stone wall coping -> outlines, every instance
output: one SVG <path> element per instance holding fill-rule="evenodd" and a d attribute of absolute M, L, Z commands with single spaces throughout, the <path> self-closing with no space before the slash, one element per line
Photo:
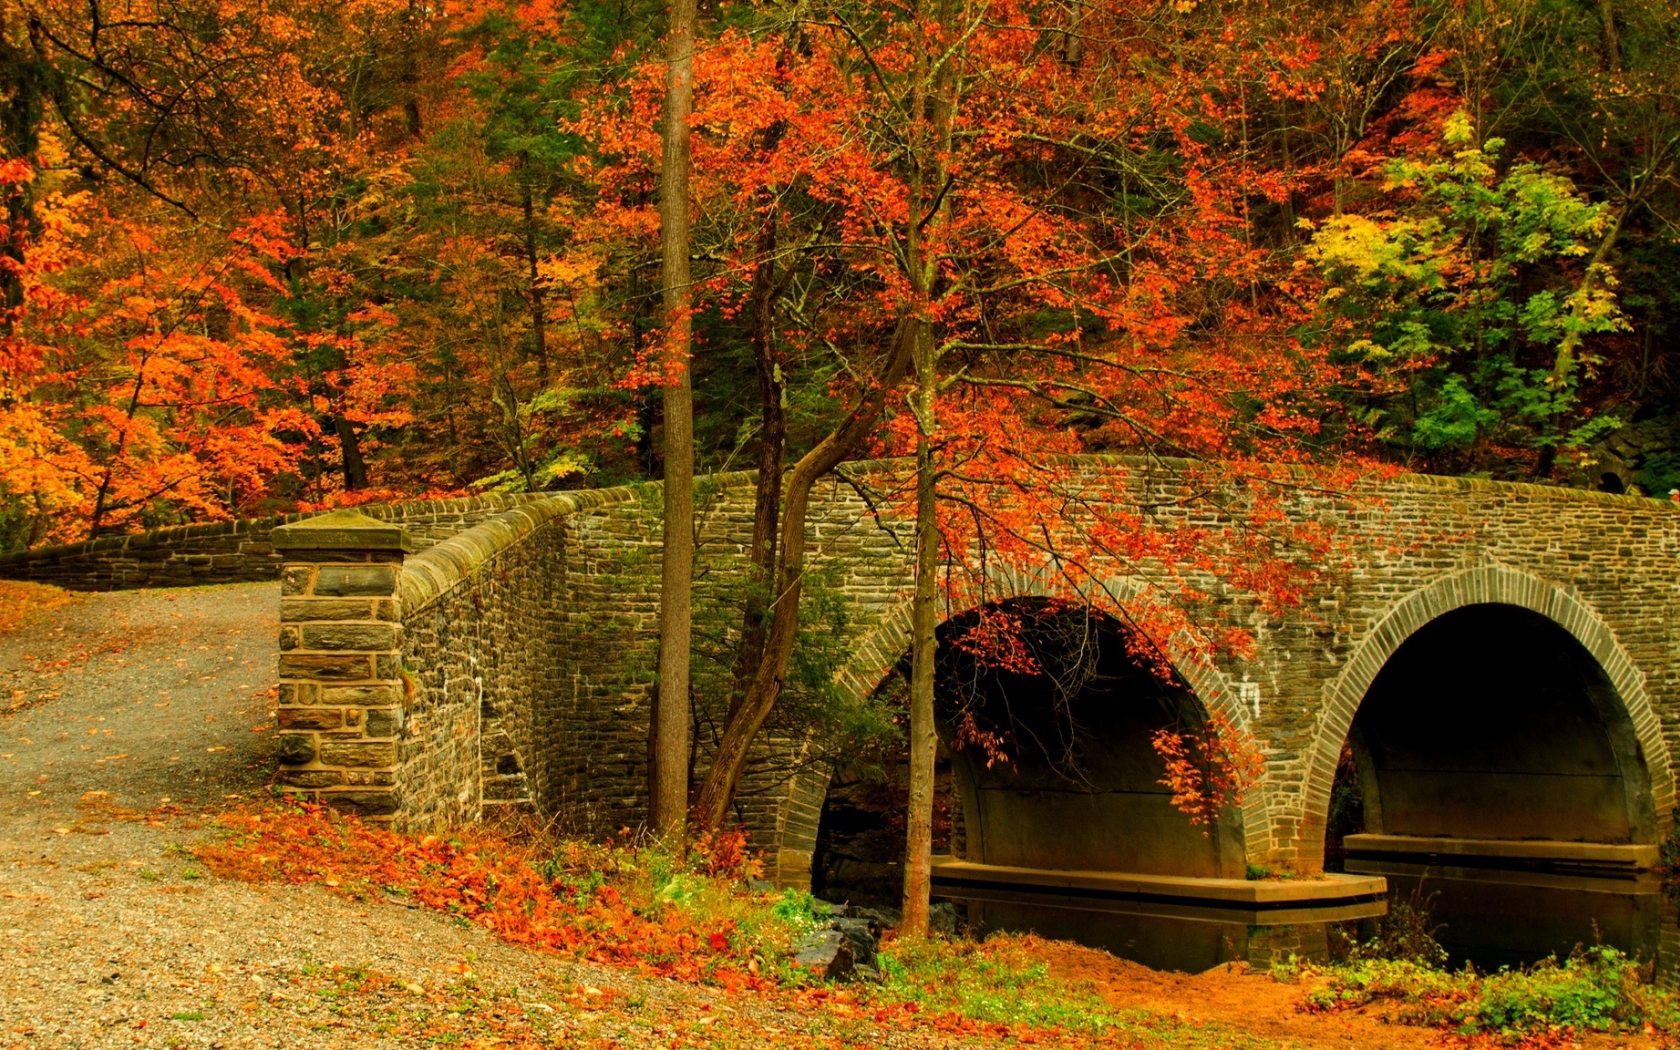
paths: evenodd
<path fill-rule="evenodd" d="M 329 510 L 287 513 L 251 519 L 239 519 L 174 526 L 143 532 L 104 536 L 73 544 L 34 548 L 0 555 L 0 578 L 10 566 L 110 551 L 139 550 L 167 546 L 189 540 L 246 535 L 337 512 Z M 485 495 L 365 505 L 356 509 L 369 516 L 383 520 L 403 520 L 477 511 L 505 509 L 554 498 L 554 492 Z"/>
<path fill-rule="evenodd" d="M 256 518 L 173 526 L 145 532 L 106 536 L 76 543 L 0 554 L 0 577 L 6 576 L 10 567 L 100 552 L 149 549 L 185 541 L 254 533 L 327 514 L 332 511 L 306 511 Z M 1375 481 L 1415 488 L 1456 490 L 1473 494 L 1502 495 L 1542 500 L 1583 501 L 1650 511 L 1660 506 L 1671 512 L 1680 512 L 1680 503 L 1661 498 L 1609 493 L 1526 482 L 1512 482 L 1400 472 Z M 509 509 L 575 497 L 584 492 L 616 492 L 623 488 L 487 495 L 367 505 L 359 509 L 370 516 L 388 521 L 501 508 Z M 1110 454 L 1051 457 L 1050 462 L 1174 470 L 1186 470 L 1199 466 L 1199 461 L 1181 458 Z M 903 471 L 912 463 L 907 459 L 876 459 L 843 462 L 837 472 L 852 476 L 890 470 Z M 696 481 L 725 481 L 725 487 L 751 482 L 757 472 L 746 471 L 702 477 Z M 647 482 L 642 486 L 656 491 L 660 482 Z M 1306 468 L 1292 467 L 1290 471 L 1305 473 Z"/>
<path fill-rule="evenodd" d="M 414 544 L 405 525 L 378 519 L 355 509 L 344 509 L 276 527 L 271 534 L 272 545 L 278 550 L 398 551 L 413 553 Z"/>
<path fill-rule="evenodd" d="M 1594 503 L 1650 511 L 1660 506 L 1669 512 L 1680 512 L 1680 502 L 1660 497 L 1619 494 L 1555 485 L 1397 471 L 1385 476 L 1382 471 L 1372 470 L 1364 483 L 1371 486 L 1398 485 L 1414 489 L 1447 490 L 1545 500 Z M 1207 462 L 1179 457 L 1155 457 L 1132 454 L 1094 453 L 1045 457 L 1046 463 L 1074 466 L 1116 466 L 1175 472 L 1205 467 Z M 849 461 L 836 468 L 840 474 L 855 476 L 879 472 L 904 471 L 913 466 L 913 459 L 897 458 Z M 1304 465 L 1286 465 L 1280 469 L 1285 473 L 1304 478 L 1311 478 L 1312 467 Z"/>
<path fill-rule="evenodd" d="M 655 481 L 598 489 L 585 489 L 546 494 L 544 499 L 532 501 L 482 522 L 405 560 L 396 596 L 404 616 L 424 608 L 470 578 L 482 566 L 525 539 L 550 521 L 598 508 L 642 501 L 645 497 L 660 492 L 662 483 Z M 756 471 L 736 471 L 696 477 L 696 485 L 709 484 L 721 491 L 754 482 Z"/>

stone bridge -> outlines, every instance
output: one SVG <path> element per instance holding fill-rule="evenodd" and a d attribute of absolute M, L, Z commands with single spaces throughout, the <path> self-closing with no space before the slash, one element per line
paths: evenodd
<path fill-rule="evenodd" d="M 1177 879 L 1241 880 L 1247 867 L 1320 871 L 1339 760 L 1350 746 L 1364 799 L 1365 833 L 1348 839 L 1349 870 L 1400 872 L 1409 860 L 1562 865 L 1581 874 L 1649 870 L 1676 802 L 1671 750 L 1680 727 L 1680 507 L 1663 501 L 1530 485 L 1400 474 L 1345 495 L 1303 491 L 1285 506 L 1290 521 L 1332 523 L 1350 542 L 1300 606 L 1276 616 L 1214 579 L 1188 581 L 1207 593 L 1196 613 L 1209 623 L 1246 626 L 1259 640 L 1251 657 L 1179 664 L 1181 703 L 1246 729 L 1265 752 L 1262 783 L 1206 837 L 1170 808 L 1147 737 L 1171 705 L 1132 710 L 1123 694 L 1087 714 L 1086 771 L 1076 784 L 1034 768 L 990 769 L 959 750 L 953 757 L 964 855 L 942 863 L 947 877 L 1104 888 Z M 585 833 L 642 823 L 659 580 L 659 493 L 655 484 L 498 501 L 453 501 L 212 528 L 224 563 L 197 562 L 191 529 L 11 557 L 0 572 L 83 586 L 124 585 L 107 563 L 200 566 L 182 580 L 280 576 L 281 782 L 296 791 L 413 828 L 472 821 L 499 807 L 526 807 Z M 786 716 L 767 729 L 737 810 L 783 883 L 807 882 L 828 780 L 836 761 L 803 718 L 818 691 L 833 705 L 869 697 L 909 646 L 909 527 L 866 500 L 871 464 L 823 482 L 810 511 L 812 594 L 805 678 L 789 691 Z M 729 473 L 699 482 L 700 543 L 696 574 L 696 708 L 700 766 L 728 685 L 731 632 L 738 629 L 753 511 L 752 475 Z M 1138 505 L 1156 507 L 1165 525 L 1202 515 L 1175 465 L 1091 458 L 1081 470 L 1122 474 Z M 999 601 L 1044 593 L 1030 572 L 998 579 Z M 226 549 L 243 527 L 249 550 Z"/>

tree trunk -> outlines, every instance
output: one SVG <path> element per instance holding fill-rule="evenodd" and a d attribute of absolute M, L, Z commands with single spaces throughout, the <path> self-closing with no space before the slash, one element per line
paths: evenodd
<path fill-rule="evenodd" d="M 524 247 L 528 271 L 529 291 L 529 305 L 532 323 L 533 349 L 537 359 L 539 377 L 543 390 L 547 389 L 549 382 L 549 360 L 546 339 L 546 303 L 538 268 L 539 255 L 536 234 L 534 199 L 528 153 L 522 153 L 521 165 L 522 177 L 520 181 L 524 227 Z"/>
<path fill-rule="evenodd" d="M 1619 73 L 1621 69 L 1621 61 L 1618 32 L 1615 23 L 1615 15 L 1612 0 L 1600 0 L 1600 11 L 1605 67 L 1610 73 Z"/>
<path fill-rule="evenodd" d="M 664 424 L 663 545 L 660 614 L 659 688 L 664 701 L 658 706 L 656 761 L 649 820 L 655 832 L 680 846 L 685 830 L 689 719 L 688 709 L 693 547 L 693 435 L 691 369 L 691 302 L 689 215 L 690 116 L 693 103 L 693 57 L 696 14 L 696 0 L 673 0 L 670 17 L 667 88 L 662 134 L 663 151 L 660 200 L 663 296 L 667 370 L 663 392 Z"/>
<path fill-rule="evenodd" d="M 938 263 L 927 235 L 950 223 L 952 205 L 947 189 L 955 104 L 954 61 L 933 62 L 932 57 L 955 21 L 954 0 L 939 0 L 937 18 L 943 32 L 935 36 L 920 30 L 912 113 L 932 112 L 928 128 L 915 138 L 907 187 L 909 204 L 905 254 L 908 282 L 915 297 L 914 352 L 916 387 L 912 402 L 917 426 L 917 500 L 915 589 L 912 613 L 912 669 L 909 696 L 910 781 L 900 937 L 926 937 L 930 907 L 933 791 L 936 736 L 934 725 L 934 668 L 937 649 L 937 577 L 940 536 L 936 515 L 938 356 L 930 321 Z"/>
<path fill-rule="evenodd" d="M 725 724 L 735 716 L 763 658 L 769 614 L 768 592 L 774 583 L 786 425 L 784 398 L 785 382 L 774 347 L 775 264 L 778 213 L 772 205 L 760 231 L 751 294 L 752 311 L 752 335 L 761 414 L 751 558 L 753 569 L 743 615 L 742 635 L 735 667 L 735 685 Z"/>
<path fill-rule="evenodd" d="M 369 483 L 366 465 L 359 447 L 359 438 L 355 431 L 352 423 L 343 414 L 334 414 L 333 423 L 341 448 L 342 473 L 346 491 L 354 491 L 367 488 Z"/>
<path fill-rule="evenodd" d="M 1554 388 L 1561 388 L 1568 380 L 1577 362 L 1577 352 L 1582 343 L 1579 327 L 1584 321 L 1590 295 L 1594 289 L 1605 281 L 1609 257 L 1618 240 L 1626 216 L 1633 206 L 1633 202 L 1626 202 L 1615 214 L 1607 231 L 1584 269 L 1582 279 L 1575 292 L 1569 298 L 1569 311 L 1575 323 L 1560 341 L 1555 356 L 1550 382 Z"/>
<path fill-rule="evenodd" d="M 0 148 L 6 157 L 21 158 L 33 164 L 39 149 L 39 126 L 41 117 L 43 72 L 39 60 L 0 35 L 0 100 Z M 0 253 L 13 262 L 12 266 L 0 267 L 0 305 L 5 309 L 0 321 L 0 334 L 12 335 L 16 312 L 22 307 L 24 299 L 23 271 L 25 260 L 25 245 L 38 231 L 29 185 L 15 185 L 5 204 L 5 230 L 0 235 Z M 0 30 L 9 29 L 1 19 Z"/>
<path fill-rule="evenodd" d="M 934 724 L 934 678 L 936 650 L 938 553 L 940 538 L 936 514 L 937 467 L 933 440 L 936 423 L 937 369 L 932 340 L 925 323 L 919 323 L 916 356 L 917 388 L 917 501 L 915 589 L 912 612 L 912 665 L 909 695 L 909 735 L 910 769 L 904 887 L 900 936 L 923 937 L 927 935 L 930 906 L 932 825 L 936 739 Z"/>
<path fill-rule="evenodd" d="M 797 462 L 788 476 L 777 553 L 777 587 L 763 659 L 733 718 L 729 719 L 697 797 L 692 815 L 701 827 L 713 827 L 721 824 L 733 799 L 752 744 L 778 699 L 796 634 L 804 571 L 806 515 L 811 491 L 816 482 L 860 448 L 874 432 L 888 394 L 898 385 L 912 362 L 915 323 L 908 318 L 897 326 L 891 348 L 872 387 L 865 390 L 861 401 L 833 431 Z"/>

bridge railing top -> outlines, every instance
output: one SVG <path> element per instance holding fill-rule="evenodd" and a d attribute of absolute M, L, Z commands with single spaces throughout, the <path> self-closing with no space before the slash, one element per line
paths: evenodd
<path fill-rule="evenodd" d="M 658 481 L 604 489 L 489 495 L 366 505 L 357 509 L 382 520 L 418 522 L 458 515 L 496 515 L 492 520 L 465 530 L 455 539 L 489 525 L 516 509 L 544 506 L 543 520 L 589 507 L 633 499 L 638 491 L 657 491 Z M 77 543 L 0 554 L 0 577 L 10 567 L 87 555 L 156 548 L 226 537 L 267 535 L 273 528 L 326 513 L 322 510 L 226 521 L 172 526 L 145 532 L 105 536 Z M 1638 510 L 1680 512 L 1680 504 L 1666 499 L 1539 484 L 1402 472 L 1372 480 L 1379 484 L 1543 500 L 1583 501 Z M 1198 460 L 1128 454 L 1090 454 L 1055 458 L 1067 465 L 1118 466 L 1168 473 L 1195 471 Z M 911 464 L 906 459 L 876 459 L 842 463 L 840 472 L 850 475 L 903 471 Z M 705 476 L 697 481 L 726 487 L 751 483 L 756 472 L 744 471 Z M 483 537 L 467 542 L 476 547 Z"/>
<path fill-rule="evenodd" d="M 601 507 L 637 502 L 660 490 L 658 481 L 598 489 L 549 493 L 485 520 L 406 559 L 398 586 L 399 605 L 405 614 L 424 608 L 470 578 L 472 574 L 503 551 L 518 544 L 552 520 Z M 728 472 L 696 478 L 697 485 L 710 485 L 721 490 L 752 482 L 756 472 Z"/>
<path fill-rule="evenodd" d="M 0 555 L 0 567 L 47 558 L 168 546 L 199 540 L 267 533 L 280 526 L 334 512 L 330 508 L 262 517 L 171 526 L 142 532 L 107 535 L 71 544 L 34 548 Z M 524 504 L 550 499 L 555 493 L 536 493 L 499 494 L 364 505 L 356 509 L 367 515 L 384 520 L 401 521 L 429 520 L 452 515 L 495 513 Z"/>
<path fill-rule="evenodd" d="M 1444 476 L 1405 471 L 1386 473 L 1374 469 L 1356 480 L 1355 485 L 1401 485 L 1414 488 L 1524 497 L 1541 500 L 1596 503 L 1646 511 L 1680 512 L 1680 502 L 1663 497 L 1608 492 L 1549 484 L 1456 476 Z M 1188 473 L 1207 466 L 1207 462 L 1186 458 L 1104 453 L 1046 457 L 1046 463 L 1071 466 L 1124 467 L 1170 474 Z M 840 465 L 837 471 L 854 476 L 878 472 L 904 473 L 914 465 L 910 458 L 849 461 Z M 1283 467 L 1284 471 L 1305 479 L 1311 477 L 1312 467 L 1305 465 Z"/>

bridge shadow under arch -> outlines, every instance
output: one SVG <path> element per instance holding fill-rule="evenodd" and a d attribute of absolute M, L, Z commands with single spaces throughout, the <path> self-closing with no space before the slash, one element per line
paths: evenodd
<path fill-rule="evenodd" d="M 1483 602 L 1448 611 L 1414 632 L 1388 659 L 1363 698 L 1349 735 L 1366 832 L 1392 836 L 1485 840 L 1535 840 L 1611 844 L 1654 844 L 1658 837 L 1649 775 L 1627 707 L 1597 661 L 1569 632 L 1543 615 L 1516 605 Z"/>
<path fill-rule="evenodd" d="M 1495 563 L 1451 574 L 1397 602 L 1366 634 L 1333 685 L 1306 778 L 1298 858 L 1309 867 L 1323 854 L 1325 830 L 1344 742 L 1366 751 L 1364 786 L 1377 796 L 1375 821 L 1388 834 L 1458 838 L 1652 844 L 1671 823 L 1675 789 L 1669 754 L 1640 671 L 1605 623 L 1577 594 L 1528 574 Z"/>
<path fill-rule="evenodd" d="M 1141 653 L 1131 632 L 1106 614 L 1031 598 L 1018 598 L 954 616 L 941 625 L 936 714 L 942 741 L 950 750 L 966 836 L 963 858 L 974 863 L 1026 868 L 1139 873 L 1177 876 L 1242 878 L 1246 865 L 1241 814 L 1225 814 L 1208 829 L 1197 827 L 1171 803 L 1171 792 L 1162 782 L 1166 764 L 1151 743 L 1157 731 L 1197 731 L 1208 718 L 1201 701 L 1176 672 Z M 1020 633 L 1003 648 L 1024 650 L 1038 674 L 977 656 L 960 641 L 988 616 L 1010 616 Z M 991 748 L 974 741 L 978 735 L 997 741 Z"/>
<path fill-rule="evenodd" d="M 952 642 L 979 619 L 981 609 L 969 609 L 942 622 L 937 712 L 941 742 L 950 755 L 965 861 L 1023 868 L 1242 879 L 1246 868 L 1246 812 L 1228 811 L 1208 829 L 1192 825 L 1161 781 L 1165 764 L 1150 743 L 1159 729 L 1196 730 L 1209 716 L 1199 690 L 1174 669 L 1141 657 L 1126 628 L 1106 615 L 1075 605 L 1054 605 L 1041 596 L 1018 594 L 981 608 L 1009 613 L 1027 625 L 1028 643 L 1046 673 L 1035 674 L 984 665 Z M 782 825 L 777 874 L 786 883 L 809 873 L 830 775 L 811 770 L 793 786 Z M 908 672 L 908 631 L 889 621 L 864 644 L 840 682 L 861 694 L 879 689 L 897 670 Z M 999 738 L 1001 757 L 974 741 L 973 729 Z M 1216 672 L 1204 667 L 1199 677 L 1229 704 Z"/>
<path fill-rule="evenodd" d="M 1413 898 L 1430 910 L 1429 922 L 1454 959 L 1488 967 L 1528 963 L 1596 941 L 1651 959 L 1661 945 L 1662 895 L 1652 871 L 1673 796 L 1672 774 L 1642 680 L 1607 627 L 1578 596 L 1497 566 L 1469 572 L 1414 597 L 1373 629 L 1356 661 L 1382 651 L 1383 659 L 1351 663 L 1342 684 L 1366 683 L 1343 736 L 1324 855 L 1326 867 L 1387 878 L 1391 900 Z"/>

